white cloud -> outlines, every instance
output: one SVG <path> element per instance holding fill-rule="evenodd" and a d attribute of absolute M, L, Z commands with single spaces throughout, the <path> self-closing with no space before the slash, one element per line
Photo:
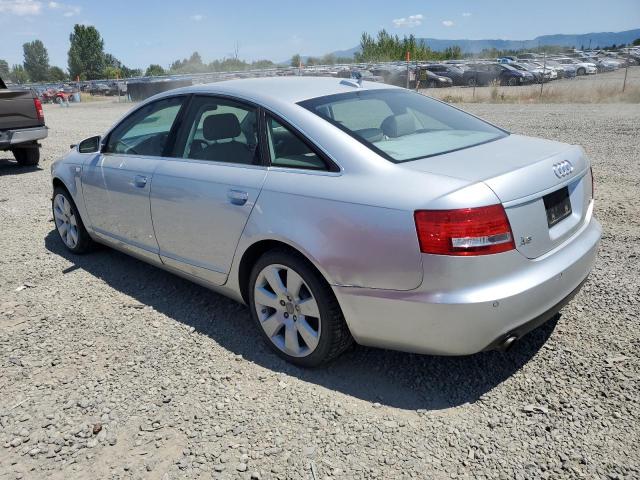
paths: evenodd
<path fill-rule="evenodd" d="M 422 21 L 425 17 L 421 14 L 417 14 L 415 15 L 411 15 L 407 17 L 397 18 L 392 21 L 395 27 L 400 28 L 405 27 L 412 28 L 421 25 Z"/>
<path fill-rule="evenodd" d="M 205 17 L 204 15 L 200 14 L 194 14 L 196 15 L 192 15 L 190 18 L 195 21 L 198 22 L 202 21 Z"/>
<path fill-rule="evenodd" d="M 442 25 L 446 27 L 450 27 L 454 25 L 454 22 L 450 20 L 443 20 L 442 23 Z"/>
<path fill-rule="evenodd" d="M 462 16 L 465 17 L 471 17 L 472 15 L 473 14 L 469 12 L 466 12 L 462 13 Z"/>
<path fill-rule="evenodd" d="M 0 13 L 6 13 L 21 16 L 39 15 L 42 9 L 42 4 L 40 1 L 28 0 L 0 0 Z"/>
<path fill-rule="evenodd" d="M 81 14 L 82 8 L 78 6 L 58 2 L 54 1 L 50 1 L 48 4 L 49 9 L 62 11 L 64 17 L 71 17 Z"/>

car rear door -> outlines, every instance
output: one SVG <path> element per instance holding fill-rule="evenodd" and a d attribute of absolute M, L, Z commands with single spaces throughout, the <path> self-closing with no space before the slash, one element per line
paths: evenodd
<path fill-rule="evenodd" d="M 151 212 L 160 255 L 163 263 L 191 275 L 215 284 L 223 284 L 226 280 L 237 244 L 261 190 L 266 174 L 258 125 L 260 116 L 258 107 L 232 99 L 201 95 L 194 97 L 186 113 L 170 159 L 164 159 L 155 171 L 151 193 Z"/>
<path fill-rule="evenodd" d="M 94 231 L 106 239 L 128 248 L 141 255 L 158 260 L 158 245 L 156 241 L 150 211 L 149 197 L 154 171 L 162 161 L 162 157 L 169 146 L 171 133 L 187 96 L 179 96 L 161 99 L 145 105 L 131 114 L 112 130 L 106 139 L 101 153 L 82 167 L 82 189 L 90 224 Z"/>

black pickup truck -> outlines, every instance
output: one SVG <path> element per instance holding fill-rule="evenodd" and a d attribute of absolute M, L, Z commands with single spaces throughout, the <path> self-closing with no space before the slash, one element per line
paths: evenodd
<path fill-rule="evenodd" d="M 8 88 L 0 77 L 0 151 L 11 151 L 19 165 L 37 165 L 40 157 L 39 145 L 38 141 L 47 137 L 48 129 L 45 125 L 43 109 L 39 99 L 32 89 Z"/>

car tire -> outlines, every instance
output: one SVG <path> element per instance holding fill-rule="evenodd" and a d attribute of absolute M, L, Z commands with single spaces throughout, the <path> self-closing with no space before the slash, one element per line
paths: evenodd
<path fill-rule="evenodd" d="M 15 160 L 16 158 L 17 163 L 23 166 L 34 166 L 38 164 L 40 159 L 40 151 L 38 147 L 34 146 L 35 147 L 30 147 L 16 148 L 12 150 Z"/>
<path fill-rule="evenodd" d="M 579 68 L 577 71 L 577 75 L 582 76 L 586 74 L 586 70 L 583 68 Z"/>
<path fill-rule="evenodd" d="M 516 78 L 512 77 L 508 79 L 507 84 L 509 86 L 515 86 L 517 85 L 517 81 Z"/>
<path fill-rule="evenodd" d="M 264 254 L 254 265 L 249 279 L 248 294 L 250 313 L 265 341 L 279 356 L 292 363 L 302 367 L 316 367 L 331 361 L 347 349 L 353 342 L 339 305 L 329 285 L 313 267 L 301 256 L 284 249 L 274 249 Z"/>
<path fill-rule="evenodd" d="M 476 85 L 476 81 L 475 78 L 472 77 L 467 80 L 467 85 L 470 87 L 472 87 Z"/>
<path fill-rule="evenodd" d="M 436 88 L 437 86 L 435 81 L 432 80 L 428 82 L 427 85 L 428 88 Z"/>
<path fill-rule="evenodd" d="M 54 223 L 59 236 L 66 248 L 71 252 L 75 254 L 82 254 L 88 252 L 93 245 L 93 241 L 89 235 L 84 225 L 74 201 L 68 191 L 61 187 L 54 188 L 52 203 L 52 210 Z"/>

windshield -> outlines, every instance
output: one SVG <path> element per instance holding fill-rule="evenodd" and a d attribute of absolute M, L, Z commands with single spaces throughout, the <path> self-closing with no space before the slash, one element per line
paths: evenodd
<path fill-rule="evenodd" d="M 446 104 L 417 93 L 401 89 L 380 90 L 359 91 L 316 98 L 301 102 L 300 105 L 318 115 L 349 134 L 388 160 L 398 163 L 423 158 L 470 147 L 505 137 L 508 133 L 481 120 Z"/>

